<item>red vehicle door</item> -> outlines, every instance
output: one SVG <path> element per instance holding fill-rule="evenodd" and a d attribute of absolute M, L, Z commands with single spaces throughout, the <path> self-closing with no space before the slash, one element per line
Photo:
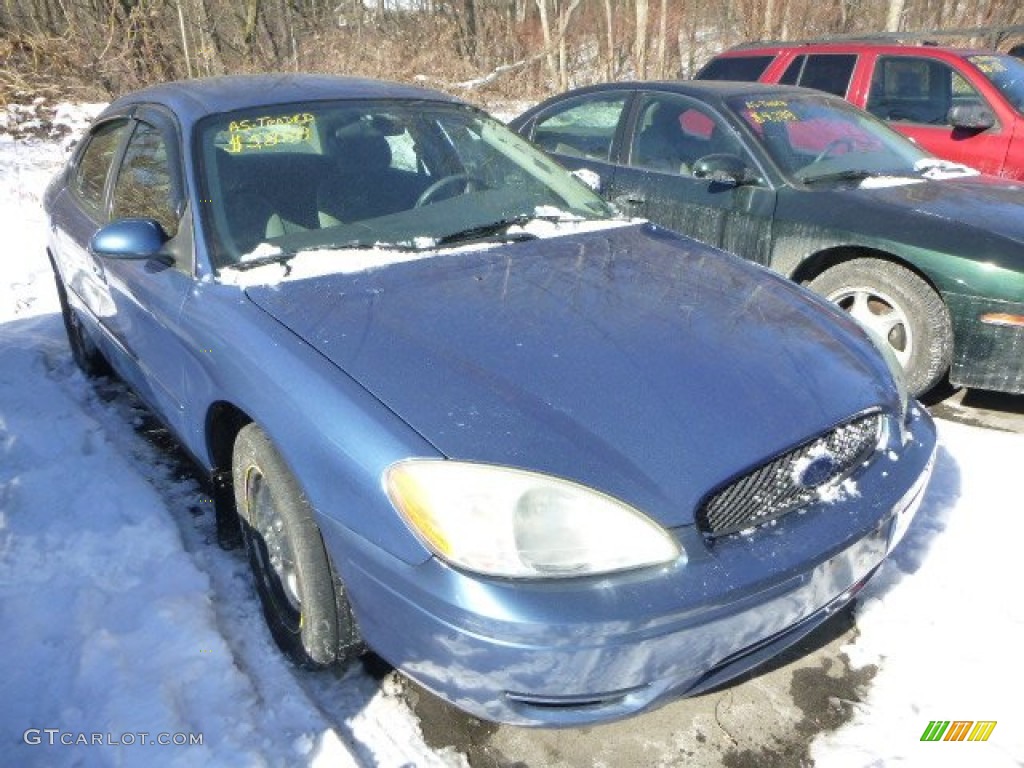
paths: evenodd
<path fill-rule="evenodd" d="M 862 56 L 863 65 L 871 71 L 857 94 L 851 93 L 851 100 L 937 156 L 967 165 L 988 174 L 1024 177 L 1024 168 L 1019 167 L 1007 174 L 1005 164 L 1018 119 L 1006 106 L 990 84 L 962 59 L 954 57 L 949 61 L 937 58 L 933 52 L 925 55 L 910 53 L 872 55 Z M 953 127 L 950 123 L 950 109 L 957 106 L 979 107 L 988 111 L 994 119 L 994 124 L 986 128 Z"/>

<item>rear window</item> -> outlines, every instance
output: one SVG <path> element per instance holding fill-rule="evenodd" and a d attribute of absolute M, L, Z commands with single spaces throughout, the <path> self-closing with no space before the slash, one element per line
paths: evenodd
<path fill-rule="evenodd" d="M 775 58 L 771 55 L 754 55 L 750 56 L 735 56 L 723 57 L 714 59 L 698 72 L 696 79 L 713 80 L 757 81 Z"/>

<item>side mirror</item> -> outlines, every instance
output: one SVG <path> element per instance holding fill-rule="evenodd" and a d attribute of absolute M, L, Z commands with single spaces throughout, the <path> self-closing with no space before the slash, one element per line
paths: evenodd
<path fill-rule="evenodd" d="M 950 109 L 948 115 L 948 122 L 953 128 L 973 130 L 983 130 L 993 127 L 996 121 L 994 116 L 990 109 L 980 104 L 966 104 L 955 106 Z"/>
<path fill-rule="evenodd" d="M 748 168 L 744 161 L 738 156 L 729 154 L 711 154 L 698 159 L 693 165 L 691 171 L 694 177 L 739 186 L 751 181 Z"/>
<path fill-rule="evenodd" d="M 129 218 L 111 222 L 97 231 L 90 241 L 89 250 L 93 255 L 107 258 L 129 260 L 155 260 L 165 263 L 171 263 L 174 258 L 161 252 L 169 238 L 162 226 L 156 220 L 145 218 Z"/>

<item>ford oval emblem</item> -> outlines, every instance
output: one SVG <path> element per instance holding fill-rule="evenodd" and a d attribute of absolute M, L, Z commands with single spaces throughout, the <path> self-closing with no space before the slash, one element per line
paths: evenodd
<path fill-rule="evenodd" d="M 828 455 L 822 455 L 811 458 L 805 466 L 798 470 L 796 481 L 798 485 L 804 488 L 815 488 L 831 480 L 837 472 L 838 466 L 834 458 Z"/>

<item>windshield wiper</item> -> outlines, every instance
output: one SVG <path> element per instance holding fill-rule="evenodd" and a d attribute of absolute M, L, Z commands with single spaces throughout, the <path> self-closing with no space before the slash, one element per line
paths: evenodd
<path fill-rule="evenodd" d="M 244 271 L 271 264 L 286 262 L 295 256 L 295 252 L 282 250 L 276 253 L 249 259 L 244 259 L 225 266 L 231 269 Z"/>
<path fill-rule="evenodd" d="M 436 246 L 443 246 L 458 243 L 493 240 L 504 242 L 516 242 L 537 239 L 537 235 L 527 232 L 509 233 L 509 229 L 515 226 L 522 226 L 536 219 L 545 217 L 524 214 L 501 219 L 497 221 L 460 230 L 440 237 L 436 242 Z"/>
<path fill-rule="evenodd" d="M 860 169 L 849 169 L 845 170 L 819 174 L 808 174 L 798 177 L 799 181 L 805 184 L 833 181 L 857 181 L 873 177 L 879 176 L 879 172 Z"/>
<path fill-rule="evenodd" d="M 296 250 L 281 250 L 275 253 L 239 261 L 228 266 L 233 269 L 244 271 L 271 264 L 282 263 L 289 268 L 288 262 L 301 254 L 324 251 L 367 250 L 378 249 L 392 251 L 417 252 L 421 250 L 411 243 L 394 243 L 378 241 L 371 242 L 356 240 L 325 244 L 300 248 Z"/>

